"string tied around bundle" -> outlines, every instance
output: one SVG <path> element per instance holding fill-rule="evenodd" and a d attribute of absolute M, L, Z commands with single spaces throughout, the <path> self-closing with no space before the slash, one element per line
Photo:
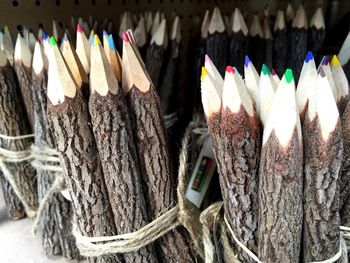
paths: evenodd
<path fill-rule="evenodd" d="M 199 211 L 194 205 L 184 199 L 186 187 L 187 161 L 188 157 L 187 150 L 190 137 L 190 133 L 194 124 L 190 124 L 187 128 L 183 140 L 180 154 L 178 175 L 179 179 L 177 190 L 178 200 L 178 204 L 151 222 L 135 232 L 111 236 L 93 237 L 83 236 L 79 231 L 76 221 L 73 224 L 73 234 L 76 240 L 76 244 L 82 256 L 93 257 L 118 253 L 126 253 L 138 250 L 143 247 L 148 245 L 164 235 L 178 226 L 183 225 L 188 231 L 190 235 L 197 253 L 203 257 L 204 255 L 203 249 L 200 244 Z"/>

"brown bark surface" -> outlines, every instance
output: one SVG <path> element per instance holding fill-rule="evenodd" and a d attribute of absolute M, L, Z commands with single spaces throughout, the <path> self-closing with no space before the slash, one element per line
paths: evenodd
<path fill-rule="evenodd" d="M 16 136 L 30 134 L 30 127 L 24 108 L 23 102 L 20 94 L 20 90 L 18 86 L 13 68 L 8 64 L 0 68 L 0 84 L 1 88 L 0 99 L 0 133 L 5 135 Z M 29 205 L 34 209 L 37 207 L 37 192 L 35 178 L 35 170 L 27 162 L 21 162 L 19 163 L 6 163 L 7 167 L 15 179 L 19 187 L 26 199 Z M 15 194 L 11 185 L 1 176 L 1 180 L 5 201 L 8 211 L 8 215 L 10 219 L 19 219 L 25 216 L 25 212 L 21 203 Z M 0 147 L 14 151 L 28 150 L 32 143 L 32 139 L 16 140 L 8 140 L 0 138 Z"/>
<path fill-rule="evenodd" d="M 144 226 L 149 222 L 146 210 L 146 205 L 139 171 L 137 155 L 132 135 L 132 129 L 125 97 L 120 89 L 116 95 L 109 93 L 105 96 L 101 96 L 97 92 L 93 92 L 90 97 L 89 106 L 94 133 L 104 174 L 104 177 L 110 199 L 118 234 L 123 234 L 133 232 Z M 132 253 L 125 253 L 124 258 L 126 262 L 158 262 L 153 245 L 150 245 Z"/>
<path fill-rule="evenodd" d="M 82 235 L 91 237 L 96 236 L 108 236 L 116 234 L 116 230 L 113 215 L 104 181 L 101 165 L 96 145 L 89 123 L 89 117 L 87 104 L 84 100 L 79 90 L 73 99 L 66 97 L 64 102 L 58 105 L 52 105 L 48 99 L 48 117 L 51 128 L 53 132 L 62 165 L 64 169 L 64 173 L 72 200 L 73 210 L 75 218 L 78 228 Z M 113 254 L 96 258 L 89 258 L 89 262 L 116 262 L 117 260 Z"/>
<path fill-rule="evenodd" d="M 145 93 L 141 92 L 138 88 L 134 87 L 130 90 L 127 96 L 131 115 L 135 142 L 138 154 L 142 180 L 146 197 L 148 213 L 152 220 L 166 212 L 175 205 L 175 193 L 176 187 L 169 154 L 169 145 L 166 136 L 164 121 L 160 113 L 160 103 L 154 88 L 151 86 L 149 91 Z M 193 262 L 194 260 L 190 252 L 186 239 L 185 231 L 181 233 L 180 229 L 176 229 L 165 235 L 156 242 L 156 250 L 162 262 Z"/>
<path fill-rule="evenodd" d="M 62 254 L 65 258 L 75 259 L 79 259 L 79 253 L 75 245 L 75 240 L 72 234 L 72 226 L 71 222 L 73 213 L 72 210 L 71 203 L 67 200 L 59 193 L 54 195 L 54 196 L 46 206 L 45 210 L 42 217 L 41 226 L 42 244 L 47 255 Z M 32 77 L 32 91 L 34 107 L 34 117 L 35 145 L 41 149 L 48 148 L 54 149 L 55 147 L 53 136 L 49 127 L 47 117 L 47 95 L 46 97 L 47 79 L 46 72 L 43 71 L 39 76 L 33 72 Z M 52 185 L 56 177 L 61 175 L 59 172 L 47 171 L 41 170 L 37 170 L 38 180 L 38 196 L 40 201 L 43 198 Z"/>
<path fill-rule="evenodd" d="M 302 160 L 302 148 L 295 128 L 289 144 L 285 148 L 281 146 L 273 130 L 270 137 L 262 147 L 259 172 L 259 205 L 258 256 L 261 261 L 265 263 L 276 262 L 292 263 L 299 262 L 302 231 L 303 209 L 302 205 L 303 191 Z"/>
<path fill-rule="evenodd" d="M 340 200 L 339 207 L 340 209 L 344 209 L 345 204 L 348 197 L 350 193 L 350 104 L 348 104 L 341 118 L 341 128 L 343 144 L 343 157 L 342 164 L 340 172 L 339 187 L 340 185 Z"/>
<path fill-rule="evenodd" d="M 227 195 L 224 200 L 226 206 L 225 213 L 234 232 L 237 238 L 253 252 L 257 253 L 258 190 L 258 170 L 260 154 L 260 136 L 259 123 L 257 119 L 249 116 L 242 107 L 237 113 L 233 113 L 228 107 L 223 112 L 221 129 L 222 134 L 223 156 L 224 166 L 223 166 L 226 183 Z M 239 257 L 242 262 L 254 262 L 244 251 L 240 250 Z"/>
<path fill-rule="evenodd" d="M 335 129 L 330 135 L 327 141 L 322 138 L 321 127 L 317 116 L 312 122 L 306 121 L 303 126 L 304 142 L 304 159 L 305 163 L 304 170 L 304 216 L 303 239 L 303 262 L 323 261 L 332 257 L 338 252 L 340 244 L 340 234 L 339 225 L 340 221 L 339 214 L 339 198 L 338 177 L 342 159 L 342 145 L 340 123 L 336 125 Z"/>
<path fill-rule="evenodd" d="M 21 63 L 15 61 L 14 64 L 15 71 L 18 79 L 20 89 L 24 104 L 25 108 L 25 110 L 27 114 L 31 129 L 33 132 L 34 124 L 34 110 L 32 94 L 31 89 L 31 78 L 32 70 Z"/>

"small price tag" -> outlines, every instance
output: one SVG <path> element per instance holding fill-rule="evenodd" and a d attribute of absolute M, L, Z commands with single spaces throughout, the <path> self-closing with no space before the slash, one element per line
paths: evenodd
<path fill-rule="evenodd" d="M 201 204 L 203 200 L 209 185 L 213 174 L 216 168 L 216 163 L 215 158 L 212 147 L 212 142 L 209 136 L 205 139 L 202 148 L 198 158 L 187 189 L 186 194 L 186 198 L 200 209 Z"/>

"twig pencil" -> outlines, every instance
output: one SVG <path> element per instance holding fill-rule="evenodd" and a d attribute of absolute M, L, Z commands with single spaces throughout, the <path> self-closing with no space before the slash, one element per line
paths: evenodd
<path fill-rule="evenodd" d="M 272 104 L 267 122 L 264 128 L 262 150 L 260 161 L 259 180 L 259 227 L 258 246 L 259 250 L 258 257 L 263 262 L 299 262 L 302 231 L 303 209 L 302 210 L 303 191 L 302 160 L 303 155 L 300 122 L 295 100 L 295 86 L 292 71 L 287 69 L 275 94 Z"/>
<path fill-rule="evenodd" d="M 161 108 L 164 115 L 170 114 L 177 110 L 177 104 L 176 106 L 177 97 L 176 97 L 178 89 L 177 84 L 178 84 L 176 76 L 178 72 L 179 44 L 181 39 L 180 22 L 178 15 L 174 21 L 172 27 L 169 40 L 170 40 L 169 49 L 169 54 L 168 59 L 160 85 L 160 89 L 159 89 Z"/>
<path fill-rule="evenodd" d="M 112 35 L 109 35 L 106 41 L 105 43 L 104 41 L 104 47 L 105 53 L 110 64 L 112 68 L 113 72 L 119 83 L 122 81 L 122 72 L 121 59 L 117 50 L 116 49 L 115 43 Z"/>
<path fill-rule="evenodd" d="M 339 113 L 329 84 L 322 66 L 319 70 L 317 78 L 316 91 L 314 95 L 309 97 L 309 102 L 306 117 L 303 126 L 304 152 L 304 176 L 305 180 L 304 185 L 304 217 L 303 240 L 303 262 L 308 262 L 323 261 L 333 257 L 339 250 L 340 243 L 339 214 L 339 197 L 338 176 L 342 160 L 343 145 L 342 143 Z"/>
<path fill-rule="evenodd" d="M 227 55 L 227 36 L 225 27 L 221 13 L 218 7 L 215 7 L 212 14 L 208 28 L 208 34 L 206 46 L 206 52 L 212 60 L 218 69 L 218 70 L 223 77 L 226 65 Z"/>
<path fill-rule="evenodd" d="M 292 5 L 289 1 L 286 7 L 285 13 L 286 19 L 286 23 L 288 27 L 291 26 L 293 20 L 295 16 L 294 10 Z"/>
<path fill-rule="evenodd" d="M 332 58 L 331 63 L 331 70 L 335 85 L 336 88 L 338 93 L 339 98 L 337 104 L 340 116 L 342 116 L 343 113 L 349 101 L 349 84 L 345 74 L 341 65 L 336 55 L 335 54 Z"/>
<path fill-rule="evenodd" d="M 114 74 L 101 45 L 100 41 L 96 34 L 91 51 L 91 71 L 90 75 L 91 89 L 91 95 L 89 101 L 89 110 L 91 117 L 92 125 L 101 162 L 105 181 L 114 216 L 114 220 L 118 234 L 123 234 L 135 231 L 147 224 L 148 218 L 138 165 L 136 152 L 133 140 L 131 124 L 125 98 L 122 90 Z M 125 262 L 157 262 L 157 258 L 152 244 L 135 252 L 124 254 Z M 118 203 L 113 201 L 118 199 Z"/>
<path fill-rule="evenodd" d="M 350 79 L 350 32 L 349 32 L 339 52 L 338 56 L 340 63 L 341 64 L 348 79 Z"/>
<path fill-rule="evenodd" d="M 152 12 L 150 11 L 146 11 L 145 17 L 146 25 L 146 30 L 148 35 L 149 35 L 152 27 L 153 21 Z"/>
<path fill-rule="evenodd" d="M 330 65 L 330 57 L 328 56 L 324 56 L 321 61 L 318 70 L 323 67 L 323 70 L 326 76 L 332 91 L 332 93 L 334 97 L 337 104 L 338 106 L 340 99 L 340 97 L 341 95 L 336 86 L 335 83 L 331 70 Z"/>
<path fill-rule="evenodd" d="M 26 44 L 22 36 L 19 33 L 18 35 L 15 48 L 14 59 L 14 65 L 15 71 L 17 75 L 18 80 L 25 108 L 31 127 L 33 131 L 34 123 L 33 101 L 30 87 L 31 83 L 32 54 L 29 48 Z"/>
<path fill-rule="evenodd" d="M 134 33 L 135 41 L 142 57 L 143 58 L 145 58 L 146 53 L 147 49 L 147 36 L 146 23 L 143 17 L 141 17 L 134 31 Z"/>
<path fill-rule="evenodd" d="M 265 64 L 263 64 L 259 80 L 258 93 L 257 92 L 256 107 L 256 113 L 259 118 L 261 122 L 263 127 L 264 127 L 267 121 L 270 112 L 270 108 L 275 94 L 275 88 L 274 90 L 275 84 L 272 82 L 274 81 L 271 76 L 271 74 L 268 68 Z"/>
<path fill-rule="evenodd" d="M 313 97 L 316 89 L 317 76 L 317 72 L 315 63 L 314 58 L 312 52 L 309 51 L 305 59 L 301 72 L 299 80 L 297 87 L 296 95 L 296 99 L 299 113 L 301 122 L 302 123 L 304 122 L 305 114 L 306 114 L 310 97 Z"/>
<path fill-rule="evenodd" d="M 275 70 L 272 68 L 271 71 L 271 76 L 274 82 L 274 85 L 276 91 L 277 89 L 277 88 L 280 83 L 280 79 Z"/>
<path fill-rule="evenodd" d="M 14 47 L 11 40 L 10 40 L 8 36 L 5 32 L 6 31 L 1 31 L 0 34 L 0 49 L 4 51 L 7 58 L 10 64 L 13 65 L 14 59 Z"/>
<path fill-rule="evenodd" d="M 74 79 L 57 47 L 56 40 L 52 37 L 50 40 L 49 55 L 48 90 L 48 117 L 51 128 L 53 132 L 60 158 L 64 171 L 72 201 L 75 219 L 78 229 L 83 236 L 107 236 L 116 234 L 114 219 L 108 196 L 95 140 L 89 124 L 90 119 L 88 111 L 88 105 Z M 115 262 L 116 259 L 110 256 L 89 258 L 89 262 Z"/>
<path fill-rule="evenodd" d="M 263 23 L 262 27 L 263 31 L 264 43 L 265 50 L 264 51 L 265 56 L 263 62 L 263 63 L 267 65 L 268 68 L 272 68 L 273 62 L 273 37 L 272 35 L 268 17 L 264 17 L 263 19 Z"/>
<path fill-rule="evenodd" d="M 291 28 L 291 40 L 287 43 L 291 45 L 290 58 L 288 62 L 288 66 L 295 70 L 294 71 L 295 79 L 298 80 L 304 59 L 307 53 L 308 29 L 308 25 L 304 7 L 301 5 L 297 11 L 297 13 L 293 21 Z"/>
<path fill-rule="evenodd" d="M 260 131 L 259 122 L 254 109 L 253 103 L 247 91 L 243 81 L 234 68 L 229 66 L 226 70 L 225 80 L 223 90 L 223 104 L 221 116 L 221 137 L 223 148 L 223 155 L 225 175 L 227 178 L 227 184 L 228 194 L 223 202 L 227 202 L 225 213 L 228 216 L 229 222 L 237 238 L 251 250 L 255 253 L 257 252 L 258 190 L 258 170 L 260 147 Z M 242 262 L 252 262 L 254 261 L 239 248 L 239 257 Z"/>
<path fill-rule="evenodd" d="M 90 45 L 89 41 L 86 36 L 81 25 L 79 24 L 77 25 L 76 42 L 76 52 L 81 63 L 82 64 L 86 74 L 88 75 L 90 71 Z"/>
<path fill-rule="evenodd" d="M 119 29 L 119 35 L 117 43 L 119 52 L 120 51 L 121 53 L 122 51 L 123 42 L 122 38 L 122 34 L 128 30 L 132 30 L 134 29 L 133 22 L 130 16 L 130 12 L 129 14 L 127 11 L 122 14 L 122 17 Z"/>
<path fill-rule="evenodd" d="M 253 64 L 248 56 L 245 56 L 244 73 L 244 77 L 245 84 L 252 99 L 254 104 L 256 105 L 258 90 L 259 80 L 259 76 Z"/>
<path fill-rule="evenodd" d="M 123 46 L 123 89 L 126 96 L 133 126 L 133 131 L 139 162 L 142 180 L 146 197 L 148 213 L 151 219 L 156 218 L 169 209 L 175 204 L 175 181 L 171 165 L 171 160 L 169 154 L 170 147 L 166 137 L 165 124 L 161 114 L 159 99 L 152 83 L 140 58 L 137 48 L 132 41 L 132 33 L 125 34 L 123 36 L 124 43 Z M 175 229 L 158 240 L 156 248 L 160 261 L 165 262 L 194 262 L 185 237 L 179 229 Z"/>
<path fill-rule="evenodd" d="M 284 15 L 283 11 L 279 10 L 278 10 L 274 27 L 273 51 L 273 57 L 274 67 L 276 71 L 278 76 L 282 76 L 286 68 L 288 44 L 287 41 L 287 30 L 285 22 Z"/>
<path fill-rule="evenodd" d="M 66 34 L 65 35 L 62 42 L 62 55 L 64 58 L 67 64 L 67 66 L 72 73 L 72 75 L 74 79 L 78 86 L 79 87 L 81 87 L 81 90 L 85 98 L 88 99 L 90 91 L 89 90 L 89 80 L 87 75 L 80 61 L 76 52 L 72 46 Z"/>
<path fill-rule="evenodd" d="M 4 52 L 0 49 L 0 83 L 1 89 L 0 112 L 0 121 L 3 125 L 0 125 L 0 133 L 9 136 L 17 136 L 29 134 L 31 130 L 22 99 L 20 89 L 18 86 L 14 70 L 8 61 Z M 27 200 L 30 209 L 35 209 L 37 202 L 37 191 L 35 181 L 35 171 L 31 166 L 24 162 L 22 162 L 15 164 L 9 164 L 8 169 L 14 177 L 21 191 Z M 16 220 L 24 217 L 25 213 L 23 206 L 9 182 L 1 175 L 0 179 L 5 202 L 7 209 L 8 217 L 13 220 Z M 17 140 L 12 141 L 0 138 L 1 147 L 13 151 L 19 151 L 28 150 L 32 142 L 31 139 Z"/>
<path fill-rule="evenodd" d="M 156 12 L 152 21 L 152 24 L 150 32 L 151 36 L 153 36 L 157 30 L 157 29 L 159 26 L 161 22 L 162 21 L 160 17 L 160 13 L 158 9 L 157 12 Z"/>
<path fill-rule="evenodd" d="M 65 258 L 75 259 L 79 259 L 79 253 L 75 245 L 75 240 L 71 233 L 72 229 L 71 219 L 73 214 L 70 202 L 64 198 L 61 194 L 56 194 L 47 205 L 41 223 L 42 229 L 41 233 L 42 237 L 42 244 L 47 255 L 62 254 Z M 41 149 L 50 148 L 55 148 L 55 144 L 53 136 L 50 130 L 47 118 L 47 96 L 46 92 L 47 84 L 47 73 L 44 64 L 44 56 L 41 44 L 37 41 L 35 48 L 33 58 L 32 87 L 31 87 L 33 96 L 35 124 L 34 126 L 35 136 L 35 145 Z M 38 186 L 38 195 L 40 201 L 50 188 L 58 175 L 58 172 L 39 170 L 37 170 Z"/>
<path fill-rule="evenodd" d="M 255 13 L 253 19 L 249 28 L 249 55 L 252 59 L 254 61 L 255 65 L 258 70 L 261 70 L 261 67 L 264 62 L 265 54 L 265 45 L 263 37 L 263 33 L 260 21 L 257 13 Z"/>
<path fill-rule="evenodd" d="M 3 31 L 4 29 L 4 34 L 6 35 L 9 40 L 9 45 L 13 47 L 14 47 L 14 42 L 10 31 L 7 25 L 5 25 Z"/>
<path fill-rule="evenodd" d="M 322 47 L 324 39 L 326 34 L 325 27 L 325 23 L 322 8 L 318 7 L 315 12 L 310 22 L 310 25 L 308 35 L 308 49 L 313 52 L 317 59 L 318 62 L 319 60 L 319 53 Z"/>
<path fill-rule="evenodd" d="M 233 16 L 232 23 L 228 29 L 232 31 L 229 41 L 228 54 L 228 65 L 237 65 L 238 72 L 243 72 L 244 60 L 245 55 L 248 54 L 248 29 L 240 10 L 236 6 Z"/>
<path fill-rule="evenodd" d="M 148 47 L 147 50 L 145 61 L 146 68 L 157 91 L 159 91 L 159 86 L 160 76 L 162 71 L 165 58 L 165 53 L 167 49 L 168 43 L 168 36 L 167 31 L 166 20 L 164 19 L 159 25 L 157 29 L 152 36 L 152 38 Z"/>

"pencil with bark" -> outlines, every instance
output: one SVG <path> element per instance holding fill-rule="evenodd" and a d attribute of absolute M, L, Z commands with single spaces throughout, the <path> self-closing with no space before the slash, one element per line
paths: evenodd
<path fill-rule="evenodd" d="M 228 65 L 235 65 L 239 72 L 243 72 L 244 62 L 244 57 L 248 52 L 248 29 L 240 10 L 236 6 L 233 16 L 232 23 L 228 29 L 232 31 L 229 39 L 228 54 Z"/>
<path fill-rule="evenodd" d="M 104 37 L 104 50 L 108 60 L 112 68 L 113 72 L 119 83 L 121 83 L 122 79 L 122 72 L 121 59 L 119 54 L 116 48 L 114 40 L 112 34 L 108 35 L 110 36 Z"/>
<path fill-rule="evenodd" d="M 62 166 L 63 166 L 64 174 L 72 201 L 75 222 L 77 229 L 82 235 L 91 237 L 116 235 L 116 229 L 113 214 L 109 200 L 97 147 L 91 127 L 88 109 L 88 105 L 84 98 L 80 89 L 72 76 L 74 73 L 69 70 L 57 46 L 55 39 L 51 37 L 49 51 L 50 52 L 49 59 L 48 84 L 47 93 L 48 98 L 47 105 L 49 124 L 53 133 Z M 88 258 L 88 262 L 115 262 L 116 258 L 109 255 L 95 258 Z"/>
<path fill-rule="evenodd" d="M 145 59 L 148 43 L 147 32 L 145 19 L 141 16 L 136 27 L 134 31 L 134 35 L 136 44 L 140 52 L 142 58 Z"/>
<path fill-rule="evenodd" d="M 88 75 L 90 71 L 90 44 L 82 27 L 79 23 L 77 26 L 76 39 L 76 52 L 79 59 L 81 63 L 82 64 L 86 74 Z"/>
<path fill-rule="evenodd" d="M 263 63 L 267 65 L 268 68 L 272 68 L 273 64 L 273 37 L 270 26 L 270 21 L 268 17 L 264 16 L 262 24 L 263 33 L 264 41 L 265 42 L 264 45 L 265 49 L 264 52 L 265 56 L 263 62 Z"/>
<path fill-rule="evenodd" d="M 339 60 L 347 77 L 347 79 L 350 79 L 350 32 L 349 32 L 343 43 L 339 52 L 338 55 Z"/>
<path fill-rule="evenodd" d="M 326 33 L 325 28 L 325 23 L 322 8 L 318 7 L 315 12 L 312 18 L 311 17 L 310 25 L 308 33 L 308 49 L 315 55 L 317 63 L 319 61 L 319 57 L 320 57 L 319 53 L 321 50 Z"/>
<path fill-rule="evenodd" d="M 302 173 L 303 157 L 301 130 L 299 117 L 295 100 L 295 85 L 292 71 L 287 69 L 274 96 L 267 122 L 264 128 L 259 173 L 259 214 L 258 257 L 263 262 L 299 262 L 302 232 L 303 210 L 302 204 L 303 196 L 303 177 Z"/>
<path fill-rule="evenodd" d="M 11 35 L 10 34 L 7 28 L 7 30 L 6 31 L 7 26 L 5 26 L 3 30 L 0 30 L 0 49 L 4 51 L 7 58 L 10 64 L 13 65 L 14 59 L 14 48 Z M 5 32 L 7 31 L 8 33 Z"/>
<path fill-rule="evenodd" d="M 308 25 L 304 7 L 301 5 L 297 11 L 296 15 L 293 21 L 291 28 L 291 37 L 290 42 L 287 42 L 291 45 L 290 56 L 288 62 L 288 66 L 294 70 L 295 79 L 298 80 L 303 63 L 305 57 L 307 53 L 308 29 Z"/>
<path fill-rule="evenodd" d="M 98 151 L 101 161 L 104 178 L 114 216 L 114 220 L 118 234 L 123 234 L 133 232 L 139 229 L 148 223 L 148 217 L 146 210 L 145 198 L 143 193 L 136 152 L 132 135 L 131 121 L 130 120 L 125 97 L 109 63 L 97 35 L 95 35 L 93 43 L 91 57 L 91 71 L 90 75 L 91 91 L 89 102 L 89 109 L 93 130 L 95 137 Z M 157 257 L 152 244 L 137 251 L 123 254 L 125 262 L 157 262 Z M 117 203 L 112 200 L 119 200 Z"/>
<path fill-rule="evenodd" d="M 253 102 L 249 95 L 242 79 L 237 71 L 233 67 L 227 66 L 223 90 L 223 94 L 221 118 L 221 142 L 223 146 L 223 165 L 225 173 L 228 193 L 224 200 L 225 206 L 225 213 L 234 232 L 237 238 L 254 253 L 257 253 L 258 191 L 258 171 L 260 147 L 260 131 L 259 122 L 254 107 Z M 245 254 L 244 250 L 238 249 L 239 253 L 239 259 L 243 262 L 253 262 L 249 255 Z M 209 101 L 212 98 L 208 97 Z"/>
<path fill-rule="evenodd" d="M 144 187 L 144 191 L 146 198 L 146 205 L 149 217 L 152 220 L 158 217 L 175 205 L 175 188 L 176 178 L 174 176 L 169 153 L 170 149 L 168 140 L 166 135 L 165 124 L 161 112 L 159 99 L 152 82 L 141 59 L 133 40 L 132 32 L 123 33 L 123 80 L 122 85 L 124 93 L 127 99 L 127 103 L 131 118 L 134 140 L 138 157 L 142 182 Z M 157 241 L 155 246 L 160 262 L 194 262 L 194 258 L 190 251 L 187 234 L 184 229 L 180 227 L 166 234 Z"/>
<path fill-rule="evenodd" d="M 263 32 L 259 18 L 258 14 L 256 13 L 255 12 L 253 19 L 249 28 L 249 55 L 254 62 L 257 69 L 261 71 L 261 67 L 264 62 L 265 54 L 265 44 Z"/>
<path fill-rule="evenodd" d="M 32 57 L 32 53 L 21 34 L 19 32 L 17 39 L 15 48 L 14 59 L 14 68 L 16 73 L 24 104 L 25 108 L 31 128 L 33 131 L 34 123 L 34 119 L 33 100 L 31 90 Z"/>
<path fill-rule="evenodd" d="M 208 28 L 208 34 L 206 46 L 206 52 L 212 60 L 218 69 L 218 70 L 223 77 L 226 65 L 227 57 L 227 35 L 224 22 L 220 11 L 218 7 L 215 7 L 212 14 Z"/>
<path fill-rule="evenodd" d="M 58 192 L 52 198 L 45 208 L 41 223 L 41 231 L 42 245 L 45 251 L 46 255 L 52 255 L 61 254 L 65 257 L 71 259 L 79 259 L 79 253 L 76 247 L 74 238 L 72 234 L 72 226 L 71 221 L 73 213 L 71 203 L 67 200 Z M 37 42 L 34 50 L 32 71 L 32 84 L 31 88 L 33 96 L 34 110 L 34 117 L 35 121 L 34 126 L 35 140 L 35 144 L 39 149 L 44 150 L 47 148 L 55 149 L 55 142 L 48 123 L 47 114 L 47 65 L 45 63 L 43 50 L 40 42 Z M 52 186 L 58 176 L 60 176 L 59 172 L 37 169 L 38 199 L 41 200 Z"/>
<path fill-rule="evenodd" d="M 304 207 L 303 242 L 303 262 L 308 262 L 323 261 L 331 258 L 338 253 L 340 245 L 339 212 L 339 195 L 338 176 L 342 160 L 343 146 L 341 136 L 341 132 L 339 112 L 323 67 L 318 70 L 316 89 L 313 95 L 309 97 L 307 111 L 303 127 L 304 163 Z"/>
<path fill-rule="evenodd" d="M 347 79 L 344 71 L 340 63 L 338 58 L 335 54 L 332 58 L 330 65 L 332 76 L 334 80 L 335 86 L 336 87 L 339 98 L 337 104 L 340 116 L 342 116 L 343 113 L 349 101 L 349 83 Z"/>
<path fill-rule="evenodd" d="M 0 50 L 0 84 L 2 92 L 0 103 L 0 120 L 2 124 L 0 127 L 0 133 L 5 136 L 18 136 L 30 134 L 31 130 L 30 124 L 26 113 L 24 104 L 14 70 L 8 61 L 4 51 Z M 0 179 L 4 200 L 6 205 L 8 218 L 12 220 L 17 220 L 25 217 L 29 210 L 35 210 L 37 203 L 37 189 L 35 179 L 36 174 L 34 169 L 27 162 L 18 162 L 20 163 L 7 164 L 7 168 L 14 177 L 23 197 L 27 202 L 29 207 L 24 206 L 15 192 L 11 184 L 1 175 Z M 13 151 L 21 151 L 28 150 L 33 142 L 31 138 L 20 140 L 11 140 L 0 137 L 0 143 L 2 148 Z M 32 216 L 30 213 L 28 216 Z"/>
<path fill-rule="evenodd" d="M 284 72 L 286 67 L 287 57 L 287 48 L 288 44 L 287 41 L 287 30 L 283 11 L 279 10 L 277 12 L 274 28 L 273 51 L 273 66 L 278 76 L 282 76 Z"/>
<path fill-rule="evenodd" d="M 157 91 L 159 91 L 160 85 L 159 87 L 160 78 L 162 71 L 168 45 L 168 35 L 167 31 L 166 20 L 164 19 L 159 25 L 152 36 L 149 46 L 148 45 L 145 61 L 146 68 Z"/>
<path fill-rule="evenodd" d="M 254 105 L 256 105 L 258 90 L 259 80 L 259 76 L 252 62 L 248 56 L 245 56 L 244 71 L 244 78 L 245 84 L 248 90 L 248 92 L 253 101 Z"/>

